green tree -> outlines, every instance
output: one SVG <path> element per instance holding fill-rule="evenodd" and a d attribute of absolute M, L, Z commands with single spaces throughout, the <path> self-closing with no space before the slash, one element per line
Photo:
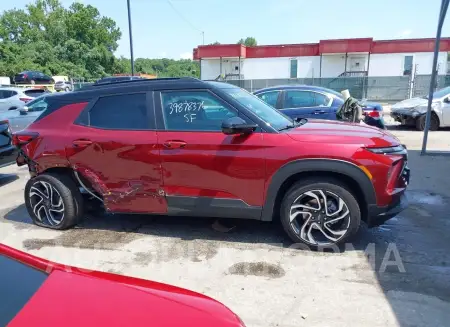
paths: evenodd
<path fill-rule="evenodd" d="M 253 37 L 247 37 L 246 39 L 242 39 L 242 38 L 236 43 L 238 44 L 242 44 L 246 46 L 252 47 L 253 46 L 257 46 L 257 42 L 255 38 Z"/>
<path fill-rule="evenodd" d="M 67 8 L 63 7 L 59 0 L 35 0 L 23 9 L 16 9 L 5 11 L 0 14 L 0 76 L 8 76 L 12 77 L 20 71 L 29 70 L 36 70 L 53 75 L 66 75 L 87 80 L 93 80 L 107 75 L 118 74 L 131 74 L 131 69 L 130 59 L 122 57 L 116 58 L 114 54 L 118 47 L 118 42 L 121 37 L 121 32 L 113 19 L 101 15 L 97 8 L 77 2 Z M 162 77 L 190 76 L 199 77 L 199 63 L 190 60 L 156 59 L 138 58 L 135 62 L 136 72 L 140 73 L 155 74 Z"/>
<path fill-rule="evenodd" d="M 3 12 L 0 16 L 0 64 L 0 75 L 12 76 L 22 70 L 39 70 L 49 74 L 82 74 L 84 78 L 90 79 L 111 73 L 114 66 L 115 58 L 113 53 L 117 48 L 121 33 L 115 22 L 110 18 L 101 16 L 95 7 L 78 3 L 72 4 L 68 9 L 64 8 L 58 0 L 37 0 L 22 9 L 14 9 Z"/>

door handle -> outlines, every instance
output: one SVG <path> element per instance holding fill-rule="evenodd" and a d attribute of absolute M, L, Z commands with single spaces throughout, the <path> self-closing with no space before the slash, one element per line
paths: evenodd
<path fill-rule="evenodd" d="M 317 111 L 313 111 L 312 114 L 318 115 L 319 114 L 323 114 L 327 113 L 323 110 L 315 110 Z"/>
<path fill-rule="evenodd" d="M 92 144 L 93 142 L 90 140 L 83 139 L 73 140 L 73 146 L 79 148 L 86 147 Z"/>
<path fill-rule="evenodd" d="M 181 148 L 185 147 L 187 143 L 183 141 L 174 140 L 172 141 L 167 141 L 163 143 L 164 147 L 168 149 L 174 149 Z"/>

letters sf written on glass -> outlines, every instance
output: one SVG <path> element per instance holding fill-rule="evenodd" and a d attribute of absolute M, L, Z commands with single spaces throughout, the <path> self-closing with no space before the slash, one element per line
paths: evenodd
<path fill-rule="evenodd" d="M 196 119 L 197 115 L 196 113 L 197 113 L 204 109 L 204 101 L 198 102 L 191 102 L 186 101 L 182 102 L 178 102 L 170 103 L 169 106 L 169 116 L 175 116 L 182 115 L 187 123 L 191 123 L 192 122 Z"/>

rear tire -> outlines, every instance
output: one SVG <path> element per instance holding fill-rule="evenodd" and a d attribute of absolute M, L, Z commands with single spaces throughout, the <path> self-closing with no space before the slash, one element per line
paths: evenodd
<path fill-rule="evenodd" d="M 81 219 L 83 215 L 83 199 L 75 182 L 68 176 L 56 174 L 43 174 L 29 180 L 26 185 L 24 194 L 26 207 L 29 214 L 36 225 L 52 229 L 61 230 L 67 229 L 77 224 Z"/>
<path fill-rule="evenodd" d="M 336 179 L 319 177 L 312 177 L 300 181 L 295 184 L 287 191 L 281 204 L 280 220 L 285 231 L 292 240 L 297 243 L 303 243 L 313 249 L 317 249 L 336 246 L 344 243 L 348 240 L 358 231 L 361 220 L 361 211 L 358 203 L 355 197 L 350 191 L 348 186 Z M 322 205 L 326 202 L 326 206 Z"/>
<path fill-rule="evenodd" d="M 431 114 L 430 125 L 429 131 L 437 131 L 439 128 L 439 120 L 437 116 L 433 111 Z M 426 115 L 422 115 L 422 116 L 416 119 L 416 129 L 420 131 L 424 131 L 425 127 L 426 119 Z"/>
<path fill-rule="evenodd" d="M 35 81 L 33 80 L 31 80 L 30 83 L 31 85 L 35 85 Z"/>

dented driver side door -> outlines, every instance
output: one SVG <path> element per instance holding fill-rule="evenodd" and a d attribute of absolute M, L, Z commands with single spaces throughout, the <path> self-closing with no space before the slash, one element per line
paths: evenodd
<path fill-rule="evenodd" d="M 157 145 L 157 135 L 154 125 L 154 115 L 152 93 L 141 92 L 139 93 L 117 94 L 100 97 L 89 104 L 71 127 L 69 143 L 66 148 L 66 153 L 71 166 L 89 183 L 93 189 L 103 197 L 107 209 L 113 212 L 156 213 L 164 213 L 168 211 L 165 199 L 160 196 L 162 182 L 160 157 Z"/>

